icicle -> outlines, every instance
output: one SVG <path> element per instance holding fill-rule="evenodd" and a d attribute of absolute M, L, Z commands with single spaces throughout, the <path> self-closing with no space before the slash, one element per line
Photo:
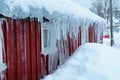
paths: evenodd
<path fill-rule="evenodd" d="M 4 48 L 3 43 L 4 45 L 3 37 L 2 24 L 2 20 L 0 18 L 0 73 L 6 69 L 6 65 L 4 64 L 3 63 L 3 55 L 2 57 L 3 53 L 2 55 Z M 1 78 L 3 78 L 3 76 L 5 75 L 1 74 Z"/>
<path fill-rule="evenodd" d="M 2 25 L 1 27 L 2 23 L 0 19 L 0 63 L 4 62 L 3 61 L 2 56 L 2 44 L 3 36 L 2 29 Z"/>
<path fill-rule="evenodd" d="M 69 53 L 68 40 L 67 42 L 68 36 L 68 31 L 69 33 L 70 39 L 73 39 L 69 41 L 71 42 L 70 43 L 74 49 L 71 52 L 75 51 L 79 46 L 78 45 L 78 35 L 80 31 L 79 29 L 81 26 L 82 31 L 81 29 L 82 36 L 81 34 L 82 38 L 82 44 L 83 44 L 88 41 L 88 29 L 90 26 L 91 23 L 92 27 L 94 23 L 95 22 L 89 19 L 78 18 L 77 20 L 73 15 L 71 15 L 70 16 L 59 14 L 60 13 L 55 13 L 53 14 L 55 15 L 51 14 L 51 19 L 52 27 L 49 27 L 50 33 L 49 32 L 50 42 L 50 50 L 52 50 L 48 53 L 49 57 L 48 59 L 49 59 L 48 65 L 48 69 L 51 74 L 57 67 L 58 66 L 64 63 L 69 57 L 71 53 Z M 96 33 L 97 29 L 101 29 L 101 25 L 97 25 L 98 24 L 100 24 L 96 22 L 96 25 L 94 27 L 96 27 L 95 30 Z M 100 38 L 101 31 L 98 31 L 98 38 L 96 39 L 100 39 L 99 36 Z M 92 36 L 93 38 L 92 38 L 94 42 L 94 40 L 94 36 Z M 57 42 L 57 47 L 56 45 Z"/>
<path fill-rule="evenodd" d="M 54 53 L 55 54 L 50 54 L 49 57 L 49 66 L 48 64 L 49 68 L 50 69 L 48 69 L 51 74 L 57 67 L 58 65 L 58 54 Z"/>

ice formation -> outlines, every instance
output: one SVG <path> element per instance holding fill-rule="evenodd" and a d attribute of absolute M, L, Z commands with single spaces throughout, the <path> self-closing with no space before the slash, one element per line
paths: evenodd
<path fill-rule="evenodd" d="M 4 0 L 0 0 L 0 14 L 4 15 L 6 17 L 10 17 L 14 19 L 23 19 L 28 17 L 32 18 L 36 17 L 41 22 L 42 26 L 42 30 L 44 29 L 43 25 L 48 23 L 52 27 L 48 26 L 47 28 L 49 33 L 48 41 L 49 45 L 49 47 L 46 51 L 42 50 L 42 54 L 46 55 L 45 56 L 49 55 L 48 58 L 48 71 L 51 72 L 57 67 L 65 62 L 65 61 L 68 57 L 72 55 L 72 51 L 73 53 L 77 47 L 84 43 L 89 42 L 89 28 L 92 27 L 94 27 L 91 29 L 94 29 L 94 34 L 92 40 L 93 42 L 96 35 L 97 37 L 96 43 L 97 42 L 101 42 L 102 28 L 104 25 L 105 27 L 105 21 L 100 17 L 91 12 L 87 9 L 69 0 L 51 0 L 53 1 L 47 0 Z M 47 18 L 50 21 L 46 23 L 43 23 L 43 17 Z M 46 71 L 43 70 L 43 73 L 46 74 Z M 45 61 L 47 60 L 45 57 Z M 44 66 L 45 65 L 41 66 L 44 67 Z M 44 41 L 43 39 L 42 41 Z"/>

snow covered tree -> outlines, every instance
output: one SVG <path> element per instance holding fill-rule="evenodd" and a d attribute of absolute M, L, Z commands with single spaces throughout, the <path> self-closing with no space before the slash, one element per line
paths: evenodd
<path fill-rule="evenodd" d="M 108 6 L 110 6 L 109 2 L 110 4 L 109 0 L 93 0 L 92 5 L 90 8 L 91 11 L 97 14 L 99 14 L 97 15 L 103 18 L 108 20 L 106 21 L 110 20 L 110 7 Z M 113 0 L 113 4 L 112 2 L 113 8 L 113 15 L 116 16 L 117 16 L 117 13 L 119 9 L 119 4 L 117 0 Z"/>

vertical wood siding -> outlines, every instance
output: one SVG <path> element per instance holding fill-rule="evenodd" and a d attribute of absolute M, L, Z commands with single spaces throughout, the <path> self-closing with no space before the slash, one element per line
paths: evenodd
<path fill-rule="evenodd" d="M 41 54 L 41 45 L 42 47 L 41 38 L 41 23 L 35 18 L 31 20 L 32 19 L 13 19 L 9 18 L 5 20 L 4 20 L 2 24 L 3 35 L 4 37 L 4 42 L 3 55 L 4 63 L 6 63 L 8 68 L 7 69 L 7 70 L 2 73 L 2 74 L 6 75 L 1 79 L 0 77 L 0 80 L 40 80 L 40 78 L 42 78 L 46 75 L 53 72 L 58 66 L 64 63 L 66 59 L 68 59 L 73 53 L 82 43 L 82 31 L 81 27 L 79 27 L 79 31 L 77 37 L 74 34 L 74 33 L 71 34 L 70 30 L 68 30 L 67 35 L 67 39 L 65 39 L 63 38 L 62 29 L 61 32 L 61 36 L 59 40 L 56 40 L 56 42 L 57 52 L 54 54 L 46 54 L 48 55 Z M 95 25 L 90 25 L 88 28 L 88 42 L 97 42 L 97 39 L 98 35 L 96 29 L 97 31 L 97 27 L 93 26 Z M 102 34 L 99 35 L 101 35 L 100 40 L 102 40 Z M 1 74 L 0 76 L 1 78 Z"/>
<path fill-rule="evenodd" d="M 40 80 L 41 74 L 41 67 L 40 69 L 41 63 L 40 55 L 41 49 L 41 25 L 38 21 L 37 19 L 31 19 L 33 20 L 27 19 L 10 19 L 10 18 L 4 21 L 3 22 L 2 26 L 4 38 L 4 47 L 5 47 L 3 51 L 4 62 L 7 63 L 7 72 L 5 74 L 5 78 L 2 80 Z"/>
<path fill-rule="evenodd" d="M 88 42 L 94 42 L 95 43 L 99 42 L 97 41 L 97 38 L 100 35 L 97 33 L 98 32 L 98 28 L 95 25 L 92 25 L 90 24 L 90 27 L 88 29 L 89 32 L 88 32 Z M 101 35 L 101 34 L 100 34 Z"/>

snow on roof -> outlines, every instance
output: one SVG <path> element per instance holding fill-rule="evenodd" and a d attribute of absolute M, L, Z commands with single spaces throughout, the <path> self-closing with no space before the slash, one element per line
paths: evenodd
<path fill-rule="evenodd" d="M 53 12 L 57 12 L 64 15 L 68 15 L 72 16 L 71 15 L 77 18 L 86 18 L 92 20 L 99 21 L 103 21 L 103 19 L 95 14 L 93 13 L 89 10 L 77 4 L 70 0 L 51 0 L 53 1 L 49 0 L 3 0 L 5 1 L 1 0 L 0 1 L 0 13 L 6 16 L 12 17 L 16 16 L 19 17 L 17 16 L 27 17 L 29 16 L 36 17 L 40 18 L 42 13 L 41 13 L 43 8 L 44 8 L 51 14 L 53 14 Z"/>

